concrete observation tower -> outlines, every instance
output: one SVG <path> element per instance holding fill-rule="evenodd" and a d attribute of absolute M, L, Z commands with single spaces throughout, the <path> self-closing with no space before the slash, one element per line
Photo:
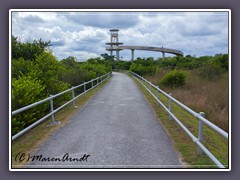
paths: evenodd
<path fill-rule="evenodd" d="M 110 42 L 105 44 L 107 45 L 111 45 L 106 48 L 107 51 L 110 51 L 110 55 L 113 56 L 113 51 L 116 51 L 116 60 L 119 60 L 119 52 L 122 50 L 131 50 L 131 59 L 133 62 L 134 58 L 134 52 L 135 50 L 152 51 L 158 52 L 162 53 L 162 58 L 166 57 L 165 56 L 165 53 L 168 53 L 173 54 L 179 56 L 183 56 L 184 54 L 183 52 L 178 50 L 166 48 L 160 47 L 142 46 L 122 46 L 123 43 L 119 42 L 118 33 L 119 30 L 117 29 L 110 29 Z"/>
<path fill-rule="evenodd" d="M 118 32 L 120 30 L 116 29 L 111 29 L 109 30 L 110 32 L 110 42 L 108 43 L 106 43 L 106 45 L 110 45 L 111 46 L 107 48 L 108 52 L 109 50 L 110 52 L 111 57 L 113 55 L 113 51 L 116 51 L 116 59 L 119 60 L 119 51 L 123 50 L 119 48 L 119 44 L 120 45 L 124 44 L 120 42 L 119 43 Z"/>

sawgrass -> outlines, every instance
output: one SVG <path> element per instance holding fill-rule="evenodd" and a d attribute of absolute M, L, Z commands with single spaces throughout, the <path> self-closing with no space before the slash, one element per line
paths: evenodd
<path fill-rule="evenodd" d="M 20 137 L 14 141 L 12 143 L 11 155 L 12 157 L 12 168 L 20 168 L 26 163 L 24 162 L 16 162 L 15 159 L 18 153 L 34 154 L 44 142 L 48 141 L 47 140 L 51 135 L 62 127 L 69 123 L 70 120 L 73 115 L 92 97 L 111 79 L 109 77 L 106 81 L 101 84 L 75 100 L 75 108 L 73 108 L 72 103 L 69 104 L 61 110 L 56 113 L 55 116 L 55 121 L 57 122 L 61 122 L 60 124 L 56 125 L 51 125 L 51 118 L 49 118 L 44 121 L 37 126 L 30 130 Z"/>
<path fill-rule="evenodd" d="M 229 93 L 229 81 L 228 72 L 223 73 L 215 79 L 211 80 L 204 78 L 200 77 L 197 70 L 190 70 L 186 71 L 188 75 L 187 76 L 186 83 L 183 87 L 179 88 L 173 88 L 161 86 L 160 82 L 162 78 L 167 73 L 171 71 L 171 70 L 163 68 L 159 68 L 154 75 L 147 75 L 145 78 L 152 82 L 153 84 L 158 85 L 166 92 L 171 93 L 175 96 L 174 97 L 192 109 L 197 112 L 201 111 L 205 112 L 206 118 L 219 127 L 227 132 L 229 128 Z"/>
<path fill-rule="evenodd" d="M 217 166 L 212 162 L 210 158 L 203 153 L 202 155 L 198 155 L 197 152 L 198 147 L 192 140 L 178 124 L 173 120 L 169 120 L 169 115 L 163 107 L 159 105 L 150 93 L 134 78 L 130 75 L 137 84 L 143 93 L 154 109 L 157 116 L 166 130 L 169 135 L 173 140 L 174 146 L 176 150 L 180 153 L 182 160 L 186 168 L 217 168 Z M 229 163 L 228 154 L 229 150 L 228 145 L 228 140 L 227 140 L 205 125 L 204 126 L 203 139 L 203 143 L 208 150 L 227 168 Z M 195 137 L 198 137 L 198 125 L 199 121 L 193 116 L 176 104 L 174 102 L 172 105 L 172 111 L 177 118 L 188 128 Z M 160 100 L 167 108 L 169 103 L 168 98 L 167 99 L 164 95 L 160 94 Z M 152 88 L 152 92 L 156 95 L 156 90 Z"/>

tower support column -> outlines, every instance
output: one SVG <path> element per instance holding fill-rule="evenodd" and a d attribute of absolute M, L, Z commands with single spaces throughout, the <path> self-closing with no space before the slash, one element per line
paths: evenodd
<path fill-rule="evenodd" d="M 131 60 L 134 61 L 134 49 L 131 49 Z"/>
<path fill-rule="evenodd" d="M 119 60 L 119 50 L 116 50 L 116 60 Z"/>

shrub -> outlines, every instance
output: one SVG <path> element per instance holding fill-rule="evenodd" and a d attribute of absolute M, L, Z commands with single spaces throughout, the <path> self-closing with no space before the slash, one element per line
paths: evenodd
<path fill-rule="evenodd" d="M 228 57 L 229 59 L 228 54 L 222 54 L 224 55 L 221 54 L 219 55 L 215 55 L 214 60 L 213 58 L 213 63 L 219 66 L 224 70 L 222 71 L 228 71 Z"/>
<path fill-rule="evenodd" d="M 132 63 L 131 61 L 124 61 L 118 60 L 120 61 L 115 61 L 114 68 L 116 70 L 129 70 Z"/>
<path fill-rule="evenodd" d="M 174 70 L 175 71 L 172 71 L 168 73 L 164 76 L 160 82 L 163 85 L 167 87 L 180 87 L 184 85 L 185 83 L 187 74 L 186 73 L 182 71 L 178 71 Z"/>
<path fill-rule="evenodd" d="M 27 61 L 22 58 L 18 58 L 20 59 L 13 59 L 12 62 L 12 78 L 17 78 L 22 75 L 26 75 L 32 71 L 35 65 L 33 61 Z"/>
<path fill-rule="evenodd" d="M 200 77 L 210 80 L 214 80 L 220 77 L 223 71 L 220 66 L 217 65 L 212 63 L 207 63 L 204 65 L 200 68 L 199 67 L 198 73 Z"/>
<path fill-rule="evenodd" d="M 168 67 L 174 69 L 174 68 L 177 64 L 178 60 L 177 61 L 177 57 L 171 57 L 173 58 L 166 57 L 168 58 L 161 59 L 160 58 L 158 62 L 160 67 Z"/>
<path fill-rule="evenodd" d="M 32 42 L 22 43 L 18 41 L 16 37 L 13 37 L 12 50 L 12 109 L 13 111 L 48 97 L 52 94 L 57 94 L 73 86 L 78 85 L 84 82 L 106 73 L 112 70 L 109 62 L 98 58 L 90 59 L 86 62 L 82 63 L 78 62 L 76 58 L 71 56 L 60 62 L 53 54 L 53 53 L 45 48 L 50 45 L 50 42 L 44 42 L 40 39 Z M 35 107 L 31 108 L 12 117 L 12 131 L 14 135 L 45 115 L 50 112 L 49 106 L 49 102 L 46 102 Z M 54 99 L 54 109 L 60 106 L 71 98 L 71 92 L 69 92 L 55 98 Z M 80 87 L 75 93 L 79 93 L 82 91 Z"/>
<path fill-rule="evenodd" d="M 156 67 L 152 66 L 143 66 L 142 64 L 132 63 L 130 67 L 130 71 L 134 72 L 142 76 L 148 74 L 152 75 L 153 74 L 156 72 Z"/>
<path fill-rule="evenodd" d="M 24 76 L 17 79 L 13 78 L 12 83 L 12 109 L 13 111 L 38 101 L 44 98 L 42 95 L 45 89 L 45 86 L 43 86 L 41 81 L 33 78 L 29 76 Z M 15 134 L 32 123 L 38 118 L 42 116 L 49 106 L 50 105 L 43 104 L 38 106 L 37 106 L 19 114 L 13 116 L 12 121 L 12 130 L 13 134 Z"/>
<path fill-rule="evenodd" d="M 91 74 L 91 78 L 95 78 L 102 75 L 107 73 L 109 71 L 105 68 L 107 67 L 103 64 L 94 64 L 86 62 L 85 62 L 81 64 L 80 67 L 85 70 L 86 70 Z"/>

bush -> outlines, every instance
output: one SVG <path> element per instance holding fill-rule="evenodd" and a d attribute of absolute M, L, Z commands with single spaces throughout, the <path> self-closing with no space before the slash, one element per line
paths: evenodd
<path fill-rule="evenodd" d="M 205 65 L 200 68 L 199 67 L 198 73 L 200 77 L 210 80 L 214 80 L 220 77 L 223 71 L 220 66 L 217 65 L 212 63 L 206 63 Z"/>
<path fill-rule="evenodd" d="M 132 63 L 130 67 L 130 71 L 134 72 L 140 75 L 141 76 L 148 74 L 151 75 L 155 73 L 156 71 L 156 67 L 152 66 L 143 66 L 142 64 Z"/>
<path fill-rule="evenodd" d="M 12 109 L 13 111 L 38 101 L 45 98 L 42 95 L 45 90 L 45 86 L 43 86 L 41 81 L 33 78 L 29 76 L 24 76 L 17 79 L 13 78 L 12 83 Z M 35 121 L 42 116 L 49 106 L 49 105 L 44 104 L 37 106 L 19 114 L 13 116 L 12 121 L 12 129 L 13 134 L 15 134 Z"/>
<path fill-rule="evenodd" d="M 215 55 L 215 57 L 213 59 L 213 63 L 219 66 L 224 70 L 222 71 L 228 71 L 228 57 L 229 59 L 228 54 L 222 54 L 224 55 L 221 54 L 219 55 Z"/>
<path fill-rule="evenodd" d="M 160 82 L 163 85 L 167 87 L 180 87 L 184 85 L 185 83 L 187 74 L 186 73 L 182 71 L 178 71 L 174 70 L 175 71 L 172 71 L 168 73 L 164 76 Z"/>
<path fill-rule="evenodd" d="M 18 78 L 20 76 L 29 74 L 33 69 L 35 65 L 33 61 L 27 61 L 22 58 L 18 58 L 20 59 L 13 59 L 12 64 L 12 78 Z"/>
<path fill-rule="evenodd" d="M 13 111 L 48 97 L 52 94 L 57 94 L 73 86 L 78 85 L 84 82 L 107 73 L 112 70 L 109 62 L 98 58 L 90 59 L 86 62 L 82 63 L 78 62 L 76 58 L 71 56 L 65 59 L 60 62 L 53 54 L 53 53 L 45 48 L 50 45 L 50 42 L 44 42 L 40 39 L 32 42 L 22 43 L 17 40 L 17 38 L 13 37 L 12 50 L 12 109 Z M 48 101 L 35 107 L 31 108 L 12 117 L 12 132 L 15 134 L 50 112 L 49 103 Z M 71 98 L 71 91 L 58 97 L 54 98 L 54 109 L 56 109 Z M 79 93 L 82 91 L 80 87 L 75 93 Z"/>
<path fill-rule="evenodd" d="M 117 60 L 119 61 L 115 61 L 114 68 L 114 70 L 129 70 L 132 63 L 131 61 L 125 61 Z"/>
<path fill-rule="evenodd" d="M 167 57 L 167 58 L 160 59 L 158 60 L 159 66 L 160 67 L 165 67 L 172 68 L 173 69 L 177 64 L 177 58 L 176 57 L 172 57 L 172 58 Z"/>
<path fill-rule="evenodd" d="M 22 58 L 12 60 L 12 73 L 13 77 L 12 82 L 12 110 L 18 109 L 43 99 L 47 98 L 51 94 L 56 94 L 65 90 L 71 86 L 67 83 L 65 83 L 60 80 L 61 69 L 60 62 L 53 56 L 51 52 L 44 52 L 36 58 L 34 62 L 25 60 Z M 15 134 L 31 124 L 42 117 L 49 112 L 49 102 L 46 102 L 14 116 L 13 115 L 12 122 L 12 129 L 13 134 Z M 55 108 L 58 107 L 71 97 L 68 93 L 54 99 L 54 104 Z"/>

